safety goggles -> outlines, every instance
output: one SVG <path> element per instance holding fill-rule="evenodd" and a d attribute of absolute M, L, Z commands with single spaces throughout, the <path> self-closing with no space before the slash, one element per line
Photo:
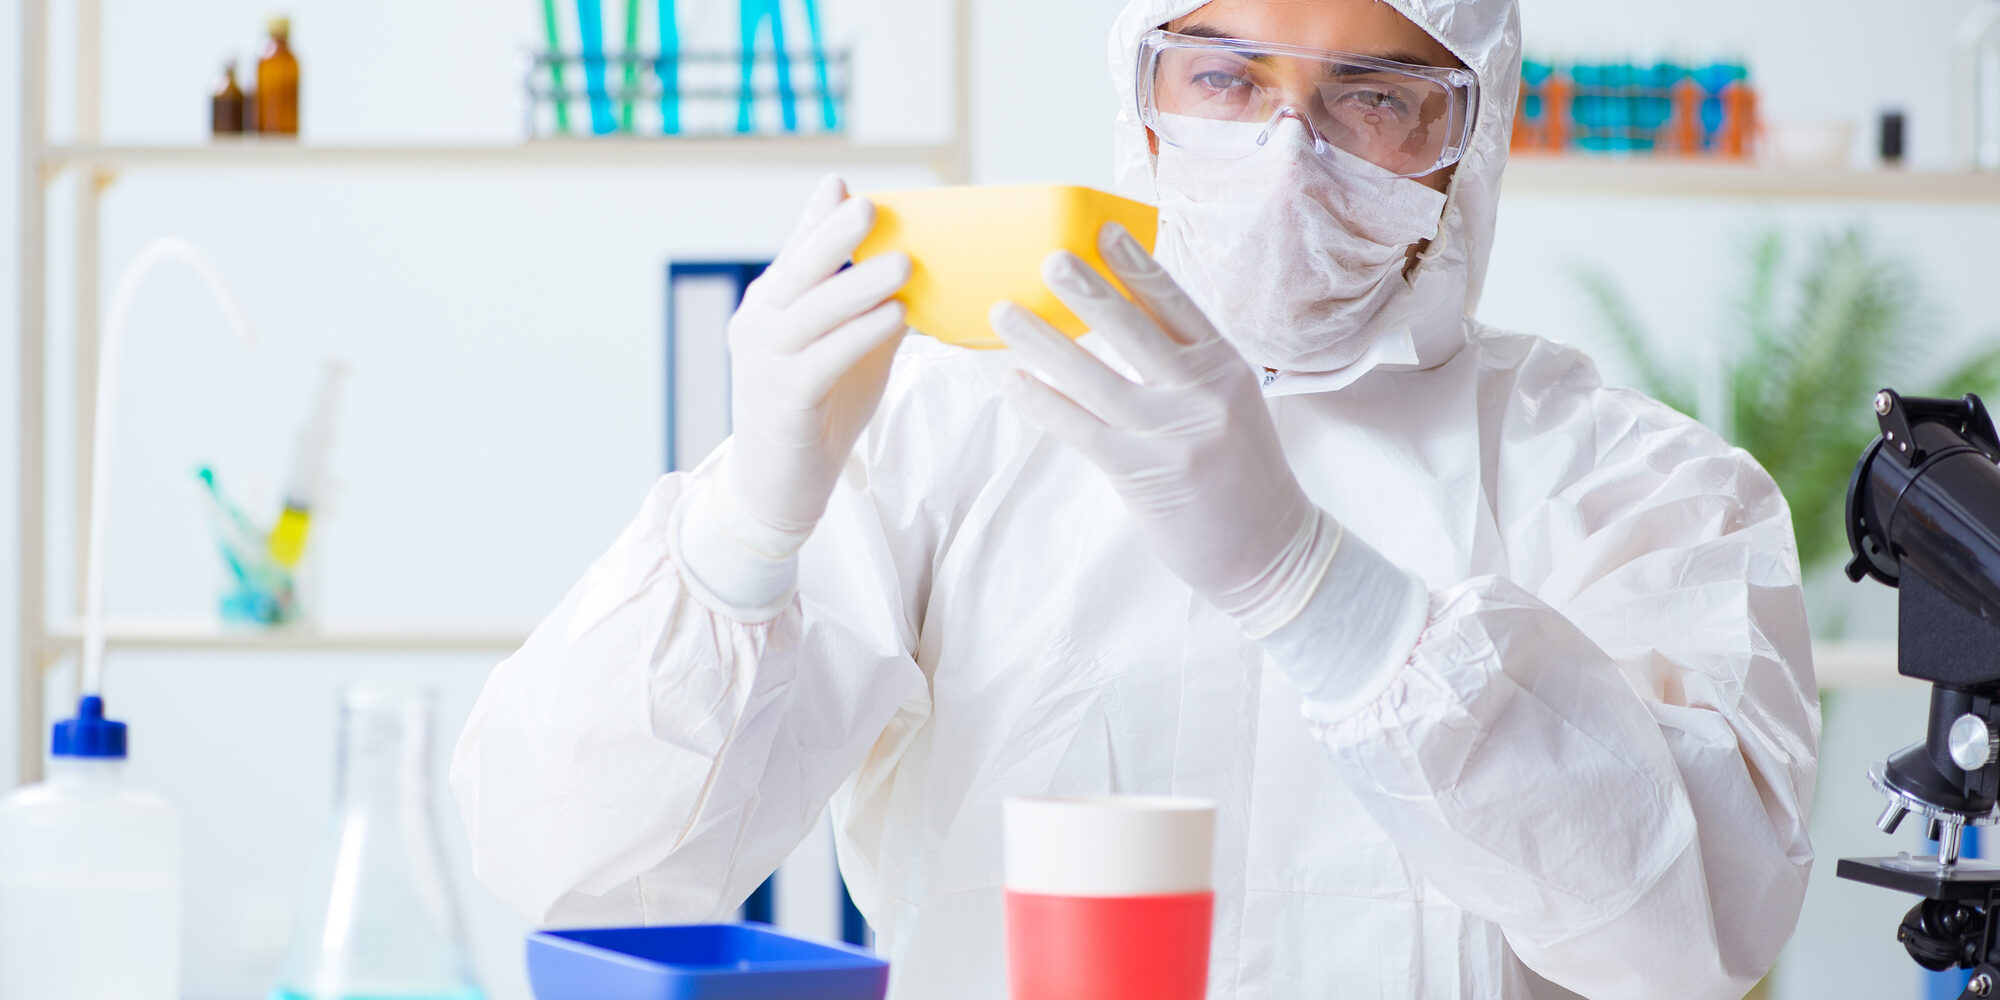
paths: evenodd
<path fill-rule="evenodd" d="M 1398 177 L 1421 177 L 1457 162 L 1470 144 L 1479 93 L 1475 74 L 1463 69 L 1414 65 L 1358 55 L 1243 40 L 1204 38 L 1153 29 L 1141 39 L 1137 71 L 1137 102 L 1142 122 L 1162 140 L 1197 155 L 1226 159 L 1246 157 L 1265 144 L 1284 117 L 1302 122 L 1321 155 L 1338 149 Z M 1216 127 L 1219 122 L 1259 126 L 1255 128 Z"/>

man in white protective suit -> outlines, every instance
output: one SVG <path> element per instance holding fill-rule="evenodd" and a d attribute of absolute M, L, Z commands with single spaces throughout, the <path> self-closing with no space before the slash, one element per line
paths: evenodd
<path fill-rule="evenodd" d="M 1820 721 L 1787 503 L 1754 460 L 1680 414 L 1634 392 L 1607 388 L 1579 352 L 1471 319 L 1486 268 L 1519 75 L 1519 24 L 1513 0 L 1136 0 L 1118 18 L 1110 43 L 1124 167 L 1162 206 L 1157 259 L 1108 226 L 1101 247 L 1132 302 L 1067 253 L 1046 261 L 1044 278 L 1095 332 L 1076 344 L 1010 303 L 991 317 L 1012 351 L 976 353 L 903 331 L 908 258 L 889 254 L 841 269 L 872 223 L 872 207 L 830 179 L 731 323 L 735 434 L 699 471 L 661 479 L 633 523 L 517 654 L 495 669 L 457 747 L 451 772 L 482 880 L 531 920 L 575 925 L 724 920 L 831 808 L 841 869 L 890 961 L 897 1000 L 978 1000 L 1005 996 L 1000 803 L 1008 795 L 1114 793 L 1200 795 L 1219 804 L 1210 998 L 1716 998 L 1741 996 L 1768 968 L 1794 928 L 1813 855 L 1806 834 Z"/>

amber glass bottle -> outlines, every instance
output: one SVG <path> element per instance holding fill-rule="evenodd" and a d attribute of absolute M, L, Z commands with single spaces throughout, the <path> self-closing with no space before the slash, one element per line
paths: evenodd
<path fill-rule="evenodd" d="M 254 103 L 255 128 L 260 134 L 297 136 L 299 125 L 299 66 L 289 46 L 289 18 L 278 17 L 269 22 L 270 36 L 257 64 Z"/>
<path fill-rule="evenodd" d="M 212 135 L 233 135 L 245 132 L 245 96 L 236 79 L 234 62 L 225 64 L 223 81 L 212 96 Z"/>

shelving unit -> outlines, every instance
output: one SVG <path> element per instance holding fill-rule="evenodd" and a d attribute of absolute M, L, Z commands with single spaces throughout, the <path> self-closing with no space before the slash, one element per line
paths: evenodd
<path fill-rule="evenodd" d="M 22 0 L 22 9 L 19 334 L 20 504 L 17 539 L 20 631 L 14 663 L 18 672 L 20 776 L 24 781 L 38 778 L 42 759 L 44 682 L 47 669 L 78 649 L 76 626 L 49 622 L 46 588 L 47 356 L 47 230 L 51 185 L 68 174 L 83 180 L 66 209 L 75 220 L 72 440 L 68 444 L 76 473 L 62 492 L 79 513 L 88 494 L 100 284 L 99 219 L 103 194 L 122 175 L 138 171 L 277 172 L 332 170 L 577 172 L 615 169 L 920 166 L 949 182 L 964 182 L 970 175 L 971 0 L 953 0 L 951 137 L 937 144 L 865 144 L 838 137 L 543 139 L 508 145 L 318 145 L 248 139 L 190 145 L 123 145 L 99 141 L 100 77 L 99 0 L 76 0 L 75 140 L 62 145 L 48 142 L 48 0 Z M 2000 174 L 1776 167 L 1578 157 L 1515 157 L 1503 188 L 1509 194 L 1764 199 L 1834 199 L 1861 202 L 2000 202 Z M 109 643 L 113 648 L 504 652 L 518 645 L 526 631 L 433 628 L 237 632 L 203 620 L 111 622 Z M 1817 663 L 1822 686 L 1870 684 L 1895 678 L 1893 648 L 1835 645 L 1820 649 Z M 75 565 L 84 562 L 78 537 Z"/>
<path fill-rule="evenodd" d="M 67 444 L 76 473 L 63 492 L 81 525 L 88 496 L 97 368 L 100 275 L 99 224 L 103 194 L 122 175 L 140 171 L 279 172 L 328 170 L 585 172 L 612 169 L 659 169 L 914 166 L 931 170 L 946 183 L 963 183 L 970 173 L 971 0 L 952 0 L 950 136 L 934 144 L 868 144 L 840 136 L 810 135 L 703 139 L 623 137 L 550 139 L 491 145 L 325 145 L 249 138 L 190 145 L 123 145 L 99 141 L 101 40 L 99 0 L 76 1 L 75 140 L 63 145 L 48 141 L 49 0 L 22 0 L 21 96 L 19 370 L 20 477 L 17 670 L 19 775 L 23 783 L 40 778 L 45 732 L 43 710 L 47 670 L 81 648 L 80 628 L 48 621 L 47 575 L 48 317 L 47 225 L 53 183 L 68 174 L 83 179 L 68 209 L 75 222 L 72 438 Z M 525 639 L 526 630 L 465 629 L 447 624 L 404 628 L 235 630 L 207 620 L 126 620 L 108 622 L 108 648 L 437 653 L 511 651 Z M 81 531 L 70 559 L 84 565 Z"/>
<path fill-rule="evenodd" d="M 1517 155 L 1511 159 L 1503 181 L 1503 194 L 1579 196 L 1648 196 L 1706 198 L 1923 202 L 2000 202 L 2000 172 L 1876 169 L 1861 170 L 1814 167 L 1739 164 L 1648 158 L 1583 156 Z"/>
<path fill-rule="evenodd" d="M 438 652 L 508 653 L 520 647 L 527 638 L 526 630 L 498 629 L 465 629 L 455 630 L 383 627 L 329 627 L 309 625 L 273 628 L 234 627 L 205 619 L 173 618 L 122 618 L 106 621 L 107 649 L 175 649 L 339 652 L 421 651 Z M 45 646 L 64 654 L 72 654 L 82 645 L 82 623 L 73 621 L 50 628 L 44 636 Z"/>
<path fill-rule="evenodd" d="M 1816 680 L 1821 690 L 1842 689 L 1893 684 L 1913 684 L 1897 672 L 1897 650 L 1894 642 L 1832 642 L 1816 644 L 1814 654 Z"/>
<path fill-rule="evenodd" d="M 668 138 L 537 139 L 517 144 L 315 145 L 289 141 L 235 139 L 196 145 L 60 145 L 48 147 L 40 160 L 44 170 L 55 174 L 70 169 L 117 173 L 138 171 L 447 170 L 595 170 L 810 165 L 833 167 L 925 165 L 946 178 L 964 177 L 962 144 L 869 144 L 815 135 L 795 137 L 751 136 L 738 139 Z"/>

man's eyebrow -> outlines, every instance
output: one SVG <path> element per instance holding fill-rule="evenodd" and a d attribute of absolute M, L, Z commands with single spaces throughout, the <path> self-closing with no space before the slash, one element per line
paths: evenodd
<path fill-rule="evenodd" d="M 1349 53 L 1411 65 L 1441 68 L 1453 68 L 1439 64 L 1434 60 L 1411 51 L 1399 50 L 1383 53 Z M 1208 24 L 1196 23 L 1183 26 L 1173 32 L 1181 35 L 1211 39 L 1243 41 L 1240 37 Z"/>
<path fill-rule="evenodd" d="M 1431 59 L 1415 53 L 1406 51 L 1397 51 L 1380 54 L 1370 54 L 1374 58 L 1416 66 L 1427 66 L 1437 68 L 1451 68 L 1441 66 Z"/>
<path fill-rule="evenodd" d="M 1183 26 L 1174 32 L 1181 35 L 1222 40 L 1241 40 L 1240 38 L 1227 32 L 1209 25 L 1196 23 Z"/>

